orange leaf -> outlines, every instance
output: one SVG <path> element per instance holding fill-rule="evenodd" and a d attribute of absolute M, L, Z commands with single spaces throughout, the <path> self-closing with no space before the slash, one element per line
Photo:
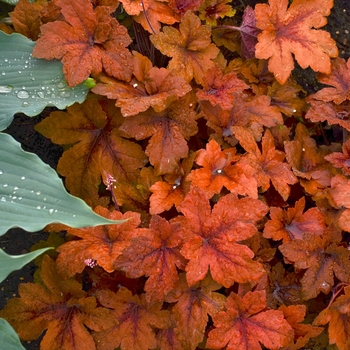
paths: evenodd
<path fill-rule="evenodd" d="M 199 16 L 201 20 L 205 20 L 207 24 L 213 26 L 217 26 L 217 18 L 232 17 L 237 12 L 227 3 L 232 1 L 230 0 L 205 0 L 203 4 L 199 8 L 200 15 Z"/>
<path fill-rule="evenodd" d="M 340 296 L 333 302 L 331 306 L 325 309 L 315 318 L 314 323 L 316 325 L 324 325 L 329 324 L 328 327 L 329 345 L 336 344 L 339 350 L 348 350 L 350 346 L 350 341 L 349 337 L 350 329 L 350 321 L 349 317 L 350 313 L 350 287 L 348 286 L 344 288 L 345 294 Z"/>
<path fill-rule="evenodd" d="M 167 328 L 170 318 L 169 312 L 165 310 L 161 310 L 161 303 L 154 303 L 151 305 L 147 303 L 144 294 L 140 296 L 132 294 L 129 290 L 124 287 L 120 287 L 118 293 L 114 293 L 108 290 L 98 291 L 97 298 L 102 305 L 110 309 L 116 321 L 116 325 L 104 331 L 93 334 L 97 346 L 97 350 L 114 350 L 120 346 L 120 350 L 145 350 L 154 349 L 157 344 L 155 333 L 155 328 Z"/>
<path fill-rule="evenodd" d="M 289 185 L 297 183 L 297 179 L 290 169 L 290 165 L 284 162 L 285 154 L 281 151 L 275 149 L 274 139 L 270 131 L 266 130 L 265 134 L 262 139 L 262 153 L 259 149 L 252 133 L 247 129 L 237 126 L 232 126 L 231 129 L 241 145 L 248 153 L 239 159 L 239 163 L 250 165 L 255 171 L 254 177 L 256 178 L 258 186 L 261 186 L 263 192 L 267 191 L 270 186 L 270 181 L 285 201 L 289 197 L 290 191 Z"/>
<path fill-rule="evenodd" d="M 185 82 L 183 78 L 175 75 L 169 69 L 153 67 L 151 61 L 146 57 L 134 51 L 134 73 L 135 78 L 129 83 L 122 82 L 106 76 L 101 75 L 99 78 L 99 83 L 91 90 L 95 93 L 106 96 L 111 99 L 116 99 L 116 106 L 121 107 L 121 111 L 124 117 L 132 116 L 144 111 L 151 107 L 157 112 L 160 112 L 170 105 L 170 103 L 177 100 L 191 90 L 190 85 Z"/>
<path fill-rule="evenodd" d="M 149 230 L 144 230 L 141 235 L 132 240 L 130 244 L 116 260 L 114 264 L 115 268 L 126 272 L 127 277 L 137 278 L 143 275 L 149 276 L 145 286 L 146 296 L 146 300 L 150 302 L 159 301 L 163 301 L 165 296 L 175 287 L 178 282 L 178 278 L 177 267 L 182 270 L 187 263 L 180 253 L 180 247 L 182 246 L 183 240 L 180 224 L 175 222 L 170 222 L 156 215 L 151 218 Z"/>
<path fill-rule="evenodd" d="M 288 306 L 282 305 L 278 310 L 283 312 L 284 316 L 287 321 L 292 327 L 294 331 L 294 340 L 288 345 L 287 350 L 295 350 L 303 348 L 308 342 L 310 338 L 318 336 L 323 330 L 323 328 L 313 326 L 309 324 L 304 324 L 300 323 L 303 322 L 306 314 L 306 305 L 292 305 Z"/>
<path fill-rule="evenodd" d="M 41 16 L 40 12 L 46 3 L 46 0 L 41 0 L 33 2 L 26 0 L 19 0 L 13 12 L 10 14 L 13 25 L 17 33 L 24 35 L 30 39 L 34 41 L 38 39 L 40 32 L 40 26 L 42 25 Z"/>
<path fill-rule="evenodd" d="M 257 185 L 256 181 L 253 177 L 253 168 L 248 165 L 236 164 L 240 157 L 236 153 L 236 149 L 232 148 L 226 149 L 222 151 L 219 145 L 215 140 L 211 140 L 206 146 L 206 150 L 202 149 L 198 151 L 195 161 L 197 164 L 202 166 L 203 168 L 192 170 L 186 179 L 192 181 L 192 186 L 197 186 L 203 190 L 210 199 L 215 194 L 219 194 L 224 186 L 232 192 L 242 195 L 248 195 L 253 198 L 257 198 Z"/>
<path fill-rule="evenodd" d="M 48 329 L 41 343 L 40 350 L 73 350 L 77 349 L 86 350 L 90 350 L 95 349 L 95 343 L 88 329 L 99 332 L 110 327 L 114 324 L 111 317 L 110 311 L 105 308 L 97 307 L 97 303 L 95 297 L 87 297 L 86 292 L 82 290 L 82 286 L 75 280 L 69 280 L 63 281 L 61 277 L 57 274 L 55 263 L 45 254 L 42 263 L 41 277 L 44 285 L 30 283 L 20 284 L 19 289 L 20 298 L 15 298 L 10 300 L 7 305 L 0 313 L 1 317 L 7 319 L 23 340 L 33 340 L 38 338 L 43 331 Z"/>
<path fill-rule="evenodd" d="M 318 74 L 317 78 L 322 84 L 333 86 L 331 87 L 325 87 L 318 91 L 314 94 L 310 96 L 310 98 L 326 102 L 333 102 L 338 105 L 345 101 L 350 99 L 350 60 L 346 61 L 342 58 L 336 57 L 332 62 L 332 68 L 331 73 L 327 75 L 323 74 Z"/>
<path fill-rule="evenodd" d="M 334 283 L 334 278 L 333 274 L 341 281 L 345 283 L 350 283 L 350 252 L 348 249 L 338 245 L 339 241 L 332 238 L 332 229 L 328 228 L 324 235 L 320 236 L 312 234 L 304 234 L 302 240 L 294 240 L 279 246 L 279 249 L 288 261 L 293 262 L 295 267 L 301 269 L 306 269 L 303 277 L 301 281 L 302 285 L 302 292 L 304 300 L 314 298 L 321 292 L 328 294 Z"/>
<path fill-rule="evenodd" d="M 219 50 L 215 45 L 211 43 L 211 29 L 207 26 L 201 25 L 200 19 L 190 11 L 187 11 L 182 19 L 178 30 L 172 27 L 164 27 L 162 32 L 151 36 L 150 38 L 155 47 L 164 54 L 172 58 L 169 64 L 169 69 L 173 70 L 175 74 L 183 77 L 188 83 L 194 78 L 197 83 L 206 86 L 206 72 L 215 65 L 212 60 L 218 55 Z"/>
<path fill-rule="evenodd" d="M 318 208 L 310 208 L 304 214 L 303 212 L 305 208 L 305 196 L 295 203 L 295 207 L 290 207 L 284 212 L 281 208 L 273 207 L 270 208 L 270 215 L 271 219 L 265 224 L 263 236 L 267 238 L 271 238 L 275 240 L 279 240 L 283 239 L 283 243 L 296 239 L 302 239 L 302 233 L 313 233 L 317 235 L 321 235 L 326 226 L 324 216 Z"/>
<path fill-rule="evenodd" d="M 96 213 L 112 220 L 117 220 L 130 219 L 119 225 L 111 225 L 92 227 L 79 229 L 67 228 L 67 232 L 82 239 L 68 242 L 60 246 L 57 250 L 60 253 L 56 262 L 59 273 L 66 278 L 71 277 L 76 273 L 81 273 L 86 266 L 86 261 L 89 259 L 93 261 L 98 265 L 108 272 L 113 272 L 115 269 L 113 265 L 115 261 L 124 249 L 129 246 L 131 238 L 142 236 L 147 229 L 137 228 L 140 223 L 140 214 L 132 212 L 127 212 L 123 214 L 117 211 L 110 212 L 105 208 L 99 206 L 95 210 Z"/>
<path fill-rule="evenodd" d="M 195 187 L 187 194 L 180 208 L 185 217 L 178 217 L 174 219 L 182 224 L 182 228 L 187 238 L 180 253 L 190 260 L 186 267 L 188 285 L 192 285 L 204 279 L 210 266 L 211 274 L 214 280 L 226 287 L 230 287 L 235 282 L 243 283 L 257 281 L 264 273 L 264 269 L 260 263 L 252 260 L 254 254 L 246 245 L 237 243 L 253 236 L 257 231 L 255 223 L 263 217 L 268 211 L 268 207 L 258 200 L 250 198 L 238 199 L 236 195 L 229 194 L 221 198 L 211 211 L 207 195 L 199 187 Z"/>
<path fill-rule="evenodd" d="M 350 175 L 350 139 L 343 143 L 342 148 L 342 153 L 340 152 L 336 152 L 326 155 L 325 158 L 328 161 L 335 167 L 337 168 L 341 168 L 343 175 L 348 176 Z"/>
<path fill-rule="evenodd" d="M 271 310 L 263 311 L 266 307 L 266 297 L 264 291 L 257 291 L 253 292 L 249 292 L 242 298 L 232 292 L 228 298 L 226 304 L 226 311 L 222 311 L 213 316 L 214 329 L 209 332 L 206 346 L 211 349 L 219 349 L 224 348 L 228 350 L 262 350 L 260 343 L 269 349 L 273 349 L 280 348 L 287 345 L 293 338 L 294 331 L 286 320 L 282 312 L 277 310 Z"/>
<path fill-rule="evenodd" d="M 118 181 L 134 179 L 138 174 L 138 169 L 145 165 L 146 158 L 140 146 L 123 138 L 119 128 L 123 118 L 115 107 L 107 102 L 93 98 L 85 100 L 83 104 L 75 104 L 67 108 L 67 112 L 56 111 L 50 114 L 50 116 L 37 125 L 36 129 L 45 136 L 51 138 L 53 142 L 60 144 L 76 144 L 64 152 L 59 162 L 57 169 L 60 174 L 66 177 L 65 183 L 70 193 L 84 199 L 92 206 L 96 206 L 98 202 L 98 187 L 101 182 L 101 174 L 106 173 L 112 174 Z"/>
<path fill-rule="evenodd" d="M 188 103 L 186 95 L 182 100 L 173 103 L 163 112 L 157 113 L 152 110 L 131 117 L 125 118 L 120 130 L 139 140 L 145 139 L 150 137 L 145 151 L 151 164 L 155 167 L 155 173 L 158 175 L 168 173 L 172 173 L 177 167 L 180 159 L 187 157 L 189 148 L 188 149 L 187 141 L 191 136 L 197 134 L 197 113 L 193 110 L 192 105 Z"/>
<path fill-rule="evenodd" d="M 237 78 L 237 75 L 233 72 L 228 73 L 224 75 L 219 67 L 216 66 L 208 70 L 206 79 L 207 85 L 203 90 L 199 90 L 196 94 L 199 100 L 207 100 L 213 105 L 220 105 L 220 107 L 227 110 L 231 109 L 234 102 L 234 92 L 243 90 L 248 89 L 248 85 L 241 80 Z"/>
<path fill-rule="evenodd" d="M 190 287 L 187 285 L 185 276 L 181 273 L 179 285 L 168 295 L 166 302 L 177 302 L 171 311 L 178 325 L 174 331 L 182 346 L 181 349 L 196 350 L 198 344 L 203 341 L 206 327 L 208 322 L 208 315 L 213 316 L 222 309 L 226 300 L 225 296 L 214 291 L 222 287 L 212 279 L 209 275 L 203 280 Z"/>
<path fill-rule="evenodd" d="M 321 30 L 314 30 L 324 26 L 327 23 L 326 16 L 328 16 L 333 5 L 333 1 L 313 0 L 294 0 L 288 8 L 288 0 L 269 0 L 269 4 L 258 4 L 255 8 L 255 14 L 257 21 L 257 27 L 263 31 L 258 36 L 258 41 L 255 52 L 256 57 L 260 59 L 269 59 L 269 71 L 273 72 L 277 81 L 283 85 L 287 80 L 294 68 L 293 54 L 301 67 L 306 69 L 309 65 L 315 72 L 329 73 L 331 69 L 330 57 L 338 57 L 338 50 L 334 41 L 328 32 Z"/>
<path fill-rule="evenodd" d="M 38 40 L 33 50 L 33 57 L 52 59 L 62 59 L 64 73 L 69 86 L 74 86 L 82 82 L 89 77 L 90 74 L 95 74 L 101 73 L 103 68 L 110 75 L 121 80 L 130 80 L 132 72 L 132 55 L 126 48 L 131 42 L 127 29 L 118 23 L 118 21 L 110 16 L 111 8 L 107 6 L 97 6 L 94 10 L 90 0 L 76 0 L 72 2 L 69 0 L 57 0 L 57 5 L 61 8 L 61 12 L 64 17 L 65 21 L 58 20 L 54 22 L 47 23 L 41 26 L 42 35 Z"/>
<path fill-rule="evenodd" d="M 143 11 L 137 15 L 133 17 L 134 20 L 142 25 L 145 30 L 152 34 L 159 32 L 161 27 L 161 23 L 169 24 L 173 24 L 178 21 L 174 16 L 174 14 L 167 1 L 161 0 L 144 0 L 144 10 L 141 6 L 143 5 L 137 0 L 137 4 Z"/>

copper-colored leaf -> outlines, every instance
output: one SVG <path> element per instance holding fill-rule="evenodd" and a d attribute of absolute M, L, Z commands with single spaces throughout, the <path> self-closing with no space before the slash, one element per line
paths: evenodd
<path fill-rule="evenodd" d="M 210 275 L 203 280 L 190 287 L 187 284 L 184 274 L 180 274 L 180 284 L 167 297 L 166 301 L 176 303 L 172 310 L 177 326 L 174 331 L 182 346 L 182 349 L 194 350 L 201 341 L 203 341 L 206 327 L 208 322 L 208 313 L 211 317 L 223 309 L 226 298 L 224 295 L 216 292 L 221 287 L 218 283 L 214 282 Z"/>
<path fill-rule="evenodd" d="M 43 8 L 46 2 L 45 0 L 41 0 L 33 2 L 31 2 L 28 0 L 19 0 L 13 12 L 10 14 L 13 25 L 17 33 L 24 35 L 32 40 L 37 40 L 39 36 L 40 32 L 40 27 L 42 24 L 40 12 Z"/>
<path fill-rule="evenodd" d="M 255 8 L 255 14 L 257 21 L 257 27 L 263 31 L 258 36 L 258 42 L 255 53 L 256 57 L 262 59 L 269 59 L 269 70 L 274 73 L 276 79 L 280 84 L 284 84 L 290 75 L 294 67 L 293 54 L 299 65 L 303 68 L 311 67 L 314 71 L 326 73 L 330 73 L 331 69 L 330 57 L 337 57 L 338 50 L 334 41 L 328 32 L 321 30 L 315 30 L 327 24 L 326 16 L 328 16 L 333 5 L 333 1 L 313 0 L 294 0 L 288 8 L 289 0 L 269 0 L 269 4 L 258 4 Z"/>
<path fill-rule="evenodd" d="M 208 26 L 201 25 L 200 19 L 190 11 L 187 11 L 182 19 L 178 29 L 171 27 L 164 27 L 162 32 L 152 35 L 150 38 L 155 47 L 164 54 L 172 58 L 169 64 L 169 68 L 174 71 L 177 75 L 183 76 L 187 82 L 191 81 L 193 77 L 197 83 L 206 86 L 206 71 L 214 66 L 212 59 L 217 56 L 219 49 L 212 43 L 210 38 L 211 32 Z"/>
<path fill-rule="evenodd" d="M 348 286 L 344 288 L 345 294 L 338 297 L 329 307 L 325 309 L 315 318 L 314 323 L 316 325 L 324 325 L 329 324 L 328 327 L 329 344 L 335 344 L 339 350 L 345 350 L 349 349 L 350 345 L 349 332 L 350 334 L 350 321 L 349 317 L 350 311 L 350 287 Z"/>
<path fill-rule="evenodd" d="M 226 149 L 222 151 L 219 145 L 215 140 L 211 140 L 206 146 L 206 150 L 202 149 L 198 151 L 195 161 L 198 165 L 202 166 L 202 168 L 191 171 L 186 180 L 191 180 L 193 186 L 197 186 L 206 192 L 206 193 L 210 199 L 215 194 L 219 194 L 224 186 L 232 192 L 242 195 L 248 195 L 253 198 L 257 198 L 257 182 L 253 177 L 254 169 L 248 165 L 242 164 L 236 164 L 240 157 L 236 152 L 235 148 Z"/>
<path fill-rule="evenodd" d="M 97 345 L 97 350 L 114 350 L 120 346 L 120 350 L 145 350 L 154 349 L 157 344 L 155 333 L 155 328 L 167 328 L 170 318 L 169 312 L 165 310 L 161 310 L 161 303 L 154 303 L 151 305 L 147 303 L 144 294 L 140 296 L 134 295 L 125 287 L 121 287 L 117 294 L 107 290 L 97 292 L 97 298 L 101 304 L 111 310 L 112 315 L 116 321 L 116 325 L 104 331 L 93 334 L 95 340 Z"/>
<path fill-rule="evenodd" d="M 86 350 L 95 350 L 95 343 L 88 329 L 93 330 L 98 332 L 111 327 L 114 323 L 110 313 L 106 308 L 98 307 L 95 297 L 88 297 L 86 292 L 82 290 L 82 286 L 75 280 L 69 280 L 63 281 L 57 272 L 55 264 L 48 256 L 44 256 L 42 264 L 41 276 L 44 286 L 39 284 L 27 283 L 19 285 L 19 290 L 20 298 L 15 298 L 10 300 L 7 305 L 0 313 L 1 317 L 7 319 L 16 330 L 22 340 L 34 340 L 38 338 L 43 331 L 47 330 L 41 343 L 41 350 L 73 350 L 77 349 Z"/>
<path fill-rule="evenodd" d="M 251 165 L 250 166 L 256 170 L 254 175 L 257 181 L 258 186 L 261 186 L 263 193 L 270 187 L 270 181 L 285 201 L 289 197 L 290 191 L 290 185 L 295 184 L 298 180 L 290 169 L 290 165 L 284 161 L 285 155 L 283 151 L 276 150 L 273 136 L 268 129 L 262 139 L 262 151 L 260 151 L 252 134 L 250 131 L 242 127 L 236 126 L 232 126 L 231 129 L 241 145 L 248 153 L 240 159 L 239 163 Z"/>
<path fill-rule="evenodd" d="M 321 235 L 326 226 L 324 216 L 318 208 L 311 208 L 304 212 L 305 206 L 305 197 L 303 197 L 298 201 L 296 202 L 294 207 L 289 207 L 286 212 L 280 208 L 274 207 L 270 207 L 270 215 L 271 219 L 265 224 L 264 231 L 264 237 L 276 240 L 283 240 L 283 243 L 296 239 L 302 239 L 302 233 L 313 233 L 317 235 Z"/>
<path fill-rule="evenodd" d="M 187 157 L 189 148 L 188 149 L 187 141 L 191 136 L 197 133 L 197 114 L 187 102 L 186 95 L 181 101 L 172 103 L 164 112 L 157 113 L 152 110 L 125 119 L 120 129 L 136 139 L 141 140 L 150 137 L 145 152 L 148 157 L 150 162 L 155 168 L 155 173 L 158 174 L 172 173 L 177 167 L 180 159 Z"/>
<path fill-rule="evenodd" d="M 117 220 L 130 219 L 119 225 L 112 225 L 92 227 L 79 229 L 67 228 L 67 232 L 80 238 L 79 240 L 73 240 L 62 245 L 57 249 L 60 253 L 56 262 L 58 270 L 63 277 L 71 277 L 76 273 L 81 273 L 86 266 L 86 262 L 89 258 L 108 272 L 114 272 L 114 263 L 123 250 L 128 247 L 132 238 L 142 236 L 146 229 L 136 228 L 140 223 L 140 214 L 132 212 L 127 212 L 123 214 L 117 211 L 109 212 L 107 208 L 99 207 L 95 208 L 96 213 L 112 220 Z"/>
<path fill-rule="evenodd" d="M 190 286 L 205 278 L 209 269 L 214 280 L 226 287 L 230 287 L 235 282 L 243 283 L 257 281 L 264 273 L 264 267 L 259 263 L 252 260 L 254 254 L 247 246 L 238 242 L 253 236 L 257 231 L 255 223 L 267 213 L 268 207 L 258 200 L 250 198 L 238 199 L 236 195 L 229 194 L 221 198 L 211 211 L 207 195 L 199 187 L 194 187 L 187 195 L 180 208 L 185 217 L 178 217 L 173 220 L 181 222 L 183 230 L 187 237 L 181 252 L 189 261 L 186 267 L 186 277 Z"/>
<path fill-rule="evenodd" d="M 104 69 L 108 74 L 121 80 L 130 80 L 132 72 L 132 55 L 126 48 L 131 42 L 126 28 L 119 24 L 117 20 L 110 16 L 111 7 L 105 6 L 98 6 L 94 10 L 90 0 L 76 0 L 73 2 L 69 0 L 57 0 L 57 5 L 61 8 L 61 12 L 64 17 L 65 21 L 61 20 L 44 24 L 41 28 L 42 35 L 38 40 L 33 50 L 33 57 L 52 59 L 61 59 L 63 64 L 63 70 L 69 86 L 74 86 L 82 82 L 89 77 L 90 74 L 98 74 Z"/>
<path fill-rule="evenodd" d="M 45 136 L 51 138 L 53 142 L 60 144 L 74 144 L 74 146 L 65 151 L 58 164 L 57 171 L 66 178 L 65 184 L 71 193 L 84 199 L 90 204 L 94 206 L 98 205 L 98 187 L 101 182 L 101 177 L 104 172 L 110 174 L 120 181 L 135 178 L 138 173 L 138 169 L 145 165 L 147 160 L 140 146 L 123 138 L 119 129 L 122 119 L 119 111 L 111 104 L 93 98 L 85 100 L 83 104 L 75 104 L 67 108 L 67 112 L 52 112 L 50 116 L 37 125 L 36 129 Z"/>
<path fill-rule="evenodd" d="M 249 292 L 242 298 L 232 292 L 228 298 L 226 304 L 226 311 L 222 311 L 213 316 L 214 326 L 215 328 L 209 332 L 208 336 L 207 347 L 211 349 L 219 349 L 224 348 L 228 350 L 262 350 L 260 343 L 269 349 L 273 349 L 280 348 L 287 345 L 293 338 L 294 331 L 286 320 L 282 312 L 277 310 L 269 310 L 263 311 L 266 306 L 266 297 L 264 291 L 256 291 L 254 292 Z"/>
<path fill-rule="evenodd" d="M 175 287 L 178 282 L 178 278 L 177 267 L 181 269 L 185 268 L 186 262 L 180 252 L 183 240 L 180 224 L 175 222 L 170 222 L 158 216 L 153 216 L 150 222 L 149 230 L 144 230 L 141 235 L 132 240 L 129 245 L 117 259 L 114 264 L 115 268 L 126 272 L 127 277 L 137 278 L 144 275 L 149 277 L 145 285 L 146 299 L 151 302 L 158 301 L 163 301 L 166 295 Z"/>
<path fill-rule="evenodd" d="M 343 143 L 342 148 L 342 153 L 340 152 L 336 152 L 326 155 L 325 158 L 328 161 L 335 167 L 337 168 L 341 168 L 343 175 L 348 176 L 350 175 L 350 139 Z"/>

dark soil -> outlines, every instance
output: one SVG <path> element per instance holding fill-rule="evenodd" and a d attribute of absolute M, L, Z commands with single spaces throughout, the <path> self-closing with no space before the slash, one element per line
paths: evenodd
<path fill-rule="evenodd" d="M 54 145 L 48 140 L 34 130 L 35 125 L 49 114 L 51 109 L 46 109 L 42 114 L 34 118 L 30 118 L 23 115 L 15 116 L 14 120 L 5 132 L 11 134 L 17 141 L 21 142 L 23 149 L 35 153 L 46 163 L 55 168 L 62 153 L 61 147 Z M 328 24 L 324 29 L 330 32 L 333 38 L 337 43 L 341 57 L 347 58 L 350 57 L 349 34 L 349 26 L 350 2 L 347 0 L 335 0 L 335 4 L 331 14 L 328 18 Z M 0 237 L 0 247 L 6 252 L 12 255 L 23 254 L 29 252 L 31 247 L 40 240 L 46 239 L 48 235 L 42 231 L 31 233 L 18 228 L 14 228 L 4 235 Z M 10 275 L 0 286 L 0 309 L 4 307 L 8 299 L 18 296 L 18 284 L 33 281 L 33 274 L 36 268 L 33 261 L 19 271 L 14 271 Z M 316 80 L 315 73 L 311 70 L 304 70 L 297 67 L 293 73 L 299 84 L 309 93 L 313 93 L 319 89 L 319 84 Z M 256 3 L 267 2 L 265 1 L 248 0 L 244 1 L 234 0 L 231 4 L 239 6 L 244 6 L 249 5 L 254 7 Z M 38 350 L 41 339 L 36 341 L 22 343 L 26 350 Z"/>

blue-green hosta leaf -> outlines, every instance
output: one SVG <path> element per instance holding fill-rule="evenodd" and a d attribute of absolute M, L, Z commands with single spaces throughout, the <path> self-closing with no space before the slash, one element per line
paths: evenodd
<path fill-rule="evenodd" d="M 1 346 L 3 349 L 10 350 L 24 350 L 26 349 L 22 346 L 18 336 L 14 329 L 13 329 L 7 321 L 1 318 L 0 319 L 0 338 Z"/>
<path fill-rule="evenodd" d="M 5 234 L 9 228 L 16 227 L 20 227 L 27 231 L 33 232 L 44 228 L 48 223 L 59 222 L 76 228 L 106 224 L 114 224 L 123 222 L 125 221 L 112 221 L 95 214 L 87 204 L 82 200 L 69 194 L 65 189 L 61 180 L 53 169 L 41 161 L 37 155 L 22 150 L 19 143 L 8 134 L 0 133 L 0 235 Z"/>
<path fill-rule="evenodd" d="M 0 31 L 0 131 L 5 129 L 11 122 L 15 113 L 21 112 L 29 116 L 36 116 L 47 106 L 55 106 L 60 109 L 64 109 L 75 102 L 83 102 L 88 92 L 88 87 L 82 84 L 73 88 L 69 88 L 66 83 L 62 71 L 62 63 L 57 60 L 48 60 L 32 58 L 31 53 L 35 43 L 24 36 L 17 34 L 8 35 Z"/>
<path fill-rule="evenodd" d="M 49 249 L 53 248 L 43 248 L 26 254 L 20 255 L 11 256 L 6 253 L 0 248 L 0 283 L 5 280 L 8 275 L 12 272 L 20 269 L 25 265 Z"/>

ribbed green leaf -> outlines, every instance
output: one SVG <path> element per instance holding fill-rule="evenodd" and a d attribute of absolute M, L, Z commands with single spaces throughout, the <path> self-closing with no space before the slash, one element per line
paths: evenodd
<path fill-rule="evenodd" d="M 21 344 L 21 343 L 17 334 L 7 321 L 1 318 L 0 319 L 0 335 L 1 347 L 2 349 L 11 350 L 25 350 L 25 349 Z"/>
<path fill-rule="evenodd" d="M 89 90 L 88 87 L 83 84 L 70 89 L 67 85 L 62 72 L 62 63 L 56 60 L 46 61 L 48 60 L 32 58 L 31 54 L 35 43 L 24 36 L 16 33 L 9 35 L 0 31 L 0 126 L 0 130 L 4 130 L 11 122 L 15 113 L 21 112 L 29 116 L 36 116 L 47 106 L 55 106 L 60 109 L 64 109 L 75 102 L 83 102 Z"/>
<path fill-rule="evenodd" d="M 0 283 L 5 280 L 10 273 L 16 270 L 18 270 L 28 263 L 33 260 L 41 254 L 51 248 L 43 248 L 26 254 L 13 256 L 9 255 L 6 253 L 1 249 L 0 250 Z"/>
<path fill-rule="evenodd" d="M 0 132 L 0 235 L 6 233 L 9 228 L 16 227 L 20 227 L 28 231 L 38 231 L 50 223 L 57 222 L 63 223 L 72 227 L 83 227 L 114 223 L 120 223 L 125 221 L 111 221 L 94 213 L 88 205 L 82 200 L 67 193 L 61 180 L 53 169 L 41 161 L 37 155 L 22 150 L 19 143 L 9 135 Z"/>

